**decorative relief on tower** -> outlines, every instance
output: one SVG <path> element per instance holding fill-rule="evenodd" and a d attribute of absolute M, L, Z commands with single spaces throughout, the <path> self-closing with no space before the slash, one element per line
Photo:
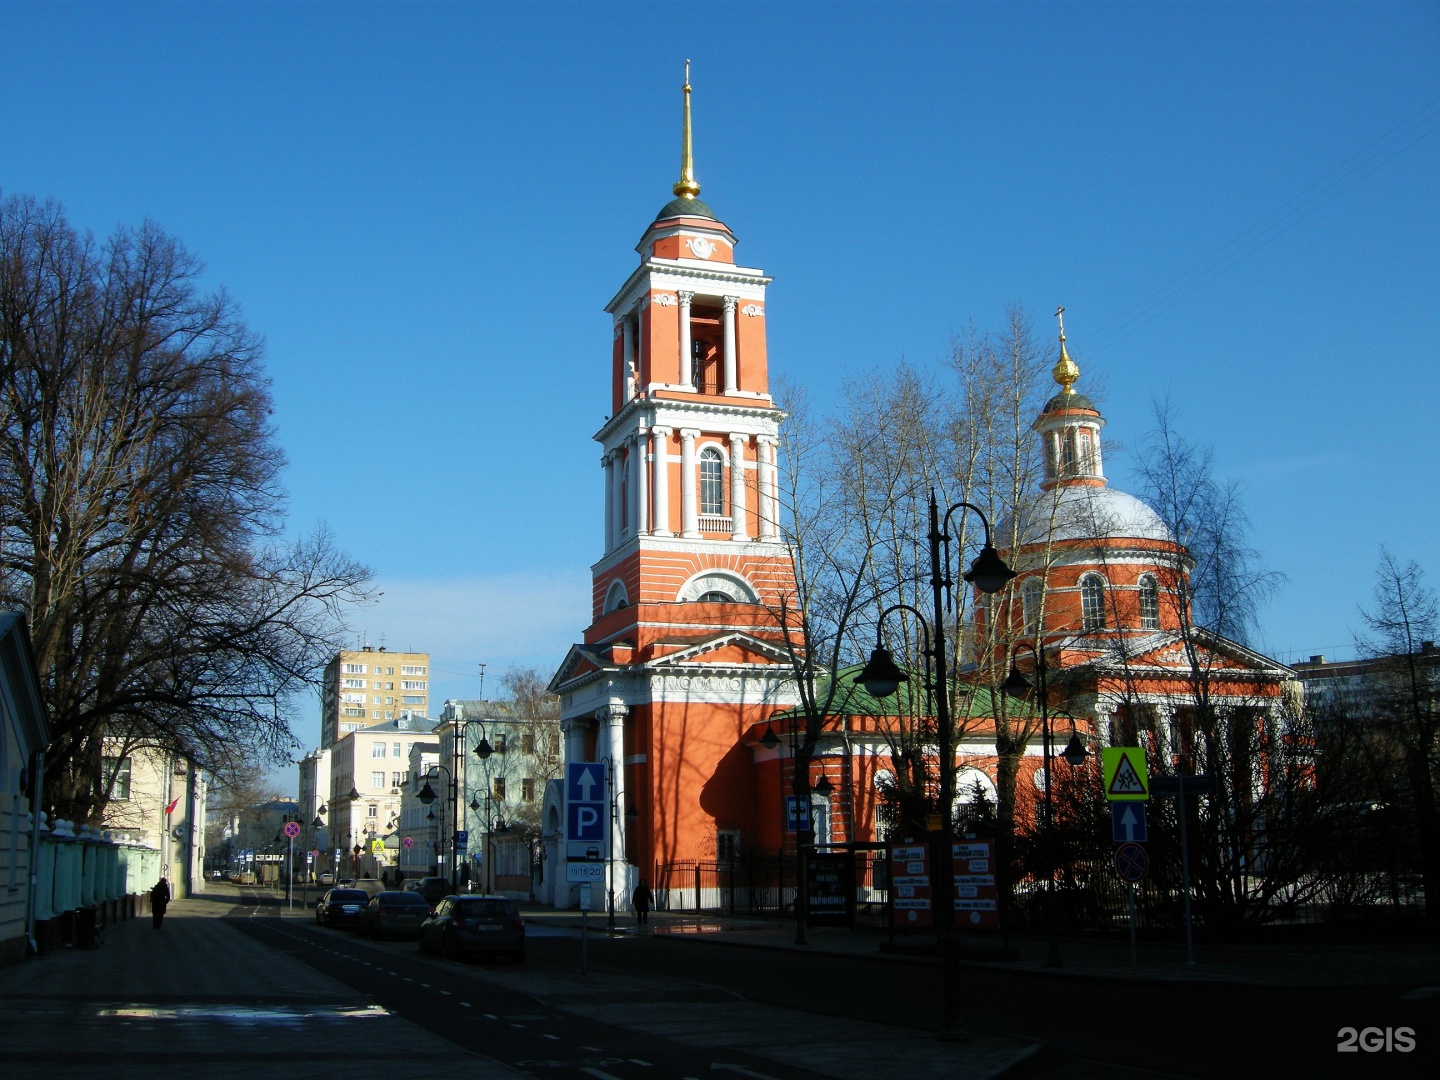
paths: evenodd
<path fill-rule="evenodd" d="M 756 304 L 751 303 L 746 305 L 741 309 L 741 313 L 749 317 L 758 317 L 764 314 L 763 308 Z"/>
<path fill-rule="evenodd" d="M 665 307 L 677 306 L 678 302 L 676 296 L 669 294 L 657 294 L 653 296 L 653 301 L 656 306 Z"/>
<path fill-rule="evenodd" d="M 704 237 L 695 237 L 686 239 L 685 244 L 694 254 L 697 258 L 707 259 L 716 251 L 716 245 Z"/>

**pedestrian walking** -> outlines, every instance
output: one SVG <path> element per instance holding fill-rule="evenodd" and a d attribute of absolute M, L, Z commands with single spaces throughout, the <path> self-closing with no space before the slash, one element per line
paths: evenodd
<path fill-rule="evenodd" d="M 632 905 L 636 914 L 637 924 L 648 924 L 648 915 L 653 903 L 653 895 L 645 879 L 641 878 L 632 895 Z"/>
<path fill-rule="evenodd" d="M 161 927 L 162 922 L 166 909 L 171 898 L 171 892 L 167 879 L 162 876 L 150 892 L 152 911 L 152 928 L 158 931 Z"/>

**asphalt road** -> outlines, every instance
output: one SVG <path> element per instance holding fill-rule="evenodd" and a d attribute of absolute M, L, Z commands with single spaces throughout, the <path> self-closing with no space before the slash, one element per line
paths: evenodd
<path fill-rule="evenodd" d="M 1253 1077 L 1433 1077 L 1440 1066 L 1440 997 L 1369 988 L 1344 990 L 1136 983 L 988 970 L 967 968 L 965 1012 L 970 1033 L 1045 1040 L 1052 1050 L 1023 1071 L 1033 1077 L 1169 1076 L 1237 1080 Z M 354 988 L 407 1020 L 477 1053 L 534 1074 L 648 1079 L 660 1071 L 681 1076 L 759 1076 L 798 1080 L 818 1074 L 746 1054 L 732 1043 L 719 1051 L 696 1045 L 696 1033 L 670 1040 L 585 1016 L 587 993 L 576 991 L 581 956 L 578 937 L 532 926 L 528 963 L 464 965 L 419 956 L 413 943 L 360 943 L 347 931 L 321 929 L 302 919 L 255 918 L 247 908 L 239 929 Z M 823 1025 L 827 1018 L 914 1030 L 916 1040 L 930 1040 L 939 1020 L 940 972 L 933 966 L 719 945 L 660 937 L 612 939 L 595 932 L 587 940 L 588 967 L 595 980 L 594 1001 L 629 1003 L 632 1016 L 643 1017 L 646 1001 L 712 1003 L 717 1014 L 739 1002 L 799 1010 Z M 1366 1028 L 1391 1031 L 1390 1049 L 1365 1049 L 1378 1041 Z M 1400 1028 L 1410 1028 L 1413 1049 L 1403 1053 Z M 877 1060 L 875 1077 L 897 1076 Z M 1356 1049 L 1341 1053 L 1342 1040 Z"/>

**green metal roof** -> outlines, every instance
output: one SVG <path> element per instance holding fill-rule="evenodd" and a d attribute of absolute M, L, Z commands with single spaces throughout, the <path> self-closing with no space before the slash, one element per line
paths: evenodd
<path fill-rule="evenodd" d="M 894 696 L 880 700 L 872 696 L 855 680 L 865 665 L 855 664 L 842 669 L 834 675 L 839 682 L 830 710 L 830 716 L 898 716 L 923 715 L 928 711 L 920 672 L 914 672 L 910 681 L 901 684 Z M 994 716 L 991 688 L 972 684 L 972 691 L 963 697 L 955 718 L 969 717 L 974 718 Z M 1034 709 L 1026 701 L 1011 697 L 1008 702 L 1007 716 L 1027 715 Z M 822 678 L 816 683 L 816 699 L 822 703 L 829 692 L 829 680 Z M 778 713 L 771 719 L 791 717 L 800 713 L 798 708 Z M 912 706 L 912 694 L 916 703 Z"/>
<path fill-rule="evenodd" d="M 656 217 L 656 221 L 681 216 L 705 218 L 718 221 L 718 217 L 706 203 L 696 198 L 677 197 L 663 207 Z"/>

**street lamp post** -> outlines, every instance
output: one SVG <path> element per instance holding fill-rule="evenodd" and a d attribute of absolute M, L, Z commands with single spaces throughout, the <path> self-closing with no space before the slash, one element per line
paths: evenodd
<path fill-rule="evenodd" d="M 1054 834 L 1053 787 L 1050 719 L 1046 675 L 1047 671 L 1044 648 L 1021 640 L 1017 646 L 1029 649 L 1035 658 L 1037 681 L 1036 689 L 1041 712 L 1042 730 L 1042 767 L 1044 779 L 1045 828 L 1047 868 L 1046 890 L 1048 937 L 1047 965 L 1056 968 L 1063 966 L 1059 941 L 1058 916 L 1055 891 L 1056 863 Z M 1029 691 L 1030 683 L 1014 664 L 1001 687 L 1008 694 L 1021 695 Z"/>
<path fill-rule="evenodd" d="M 949 528 L 952 514 L 966 508 L 979 515 L 984 529 L 984 545 L 962 578 L 987 595 L 999 592 L 1016 574 L 999 556 L 992 543 L 989 523 L 980 507 L 963 501 L 950 506 L 941 518 L 933 489 L 929 498 L 929 521 L 928 542 L 931 567 L 930 580 L 933 604 L 933 622 L 926 628 L 927 656 L 933 663 L 933 680 L 926 680 L 934 694 L 940 779 L 939 808 L 940 823 L 938 856 L 935 861 L 934 914 L 942 961 L 944 1007 L 941 1037 L 960 1040 L 966 1037 L 960 1014 L 960 984 L 958 939 L 955 926 L 953 862 L 953 806 L 956 782 L 954 735 L 950 712 L 944 623 L 946 594 L 953 584 L 949 575 Z M 905 676 L 882 645 L 883 619 L 892 611 L 905 608 L 927 623 L 919 611 L 908 605 L 897 605 L 884 611 L 877 622 L 877 643 L 869 662 L 857 678 L 872 696 L 885 697 L 895 693 Z"/>

